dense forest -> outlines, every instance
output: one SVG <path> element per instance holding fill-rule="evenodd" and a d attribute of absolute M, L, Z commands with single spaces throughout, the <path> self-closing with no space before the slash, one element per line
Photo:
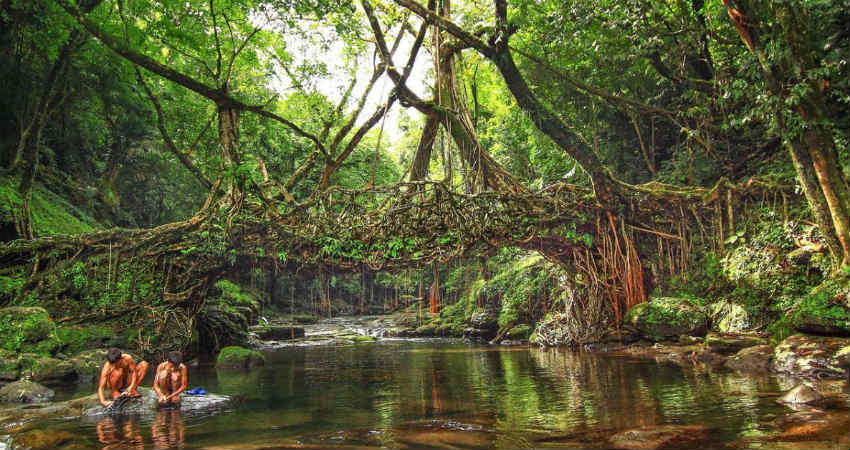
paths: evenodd
<path fill-rule="evenodd" d="M 850 134 L 849 2 L 838 0 L 545 1 L 285 0 L 3 0 L 0 4 L 0 240 L 0 307 L 41 307 L 56 323 L 46 340 L 27 335 L 47 316 L 29 315 L 23 323 L 10 312 L 0 320 L 6 361 L 26 352 L 52 358 L 108 341 L 148 356 L 179 348 L 198 355 L 245 342 L 247 329 L 264 315 L 323 316 L 409 312 L 416 335 L 461 335 L 487 321 L 493 325 L 486 339 L 528 339 L 546 345 L 585 345 L 627 325 L 629 310 L 651 298 L 668 298 L 710 309 L 714 321 L 733 317 L 729 330 L 767 330 L 777 341 L 796 331 L 845 336 L 850 332 Z"/>

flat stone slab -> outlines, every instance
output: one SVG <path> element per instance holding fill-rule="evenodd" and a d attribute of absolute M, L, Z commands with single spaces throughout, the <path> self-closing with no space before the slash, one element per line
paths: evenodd
<path fill-rule="evenodd" d="M 0 410 L 0 423 L 7 422 L 21 422 L 46 418 L 64 418 L 68 419 L 92 417 L 101 417 L 109 415 L 154 415 L 158 408 L 156 394 L 151 388 L 138 388 L 143 397 L 128 400 L 120 410 L 108 410 L 101 405 L 96 394 L 86 396 L 68 401 L 36 405 L 29 405 L 25 408 L 18 407 Z M 223 395 L 209 394 L 200 396 L 181 395 L 180 410 L 185 413 L 211 413 L 230 405 L 231 398 Z"/>
<path fill-rule="evenodd" d="M 270 325 L 266 326 L 261 326 L 251 327 L 251 331 L 256 334 L 259 339 L 266 340 L 284 340 L 300 338 L 305 336 L 305 329 L 302 327 L 298 327 L 286 325 Z"/>

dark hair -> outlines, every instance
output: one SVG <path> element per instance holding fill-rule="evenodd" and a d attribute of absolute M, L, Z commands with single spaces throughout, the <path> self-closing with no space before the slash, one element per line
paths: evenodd
<path fill-rule="evenodd" d="M 183 357 L 181 353 L 176 351 L 173 351 L 167 354 L 167 361 L 171 362 L 174 366 L 179 366 L 182 362 Z"/>
<path fill-rule="evenodd" d="M 122 358 L 122 352 L 117 348 L 110 348 L 106 354 L 106 358 L 109 362 L 114 364 Z"/>

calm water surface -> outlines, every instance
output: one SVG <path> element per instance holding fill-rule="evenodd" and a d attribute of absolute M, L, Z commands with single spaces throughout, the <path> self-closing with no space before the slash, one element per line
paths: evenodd
<path fill-rule="evenodd" d="M 614 356 L 524 347 L 497 347 L 451 342 L 382 341 L 337 347 L 291 347 L 267 353 L 267 366 L 251 371 L 217 370 L 209 365 L 190 369 L 189 385 L 236 397 L 235 405 L 216 414 L 194 415 L 166 410 L 154 416 L 111 419 L 54 420 L 40 426 L 46 431 L 68 435 L 61 448 L 208 448 L 251 449 L 274 448 L 477 448 L 580 447 L 595 446 L 604 436 L 633 427 L 661 424 L 704 425 L 712 429 L 711 440 L 719 444 L 758 432 L 761 426 L 788 412 L 772 395 L 784 388 L 774 377 L 752 378 L 725 371 L 706 371 Z M 59 393 L 66 397 L 83 393 Z"/>

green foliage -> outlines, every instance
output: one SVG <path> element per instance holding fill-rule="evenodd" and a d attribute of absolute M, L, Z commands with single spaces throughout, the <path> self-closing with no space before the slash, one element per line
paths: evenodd
<path fill-rule="evenodd" d="M 220 280 L 214 285 L 221 290 L 220 300 L 228 305 L 256 305 L 258 302 L 256 297 L 252 294 L 243 290 L 243 288 L 236 284 L 228 280 Z"/>

